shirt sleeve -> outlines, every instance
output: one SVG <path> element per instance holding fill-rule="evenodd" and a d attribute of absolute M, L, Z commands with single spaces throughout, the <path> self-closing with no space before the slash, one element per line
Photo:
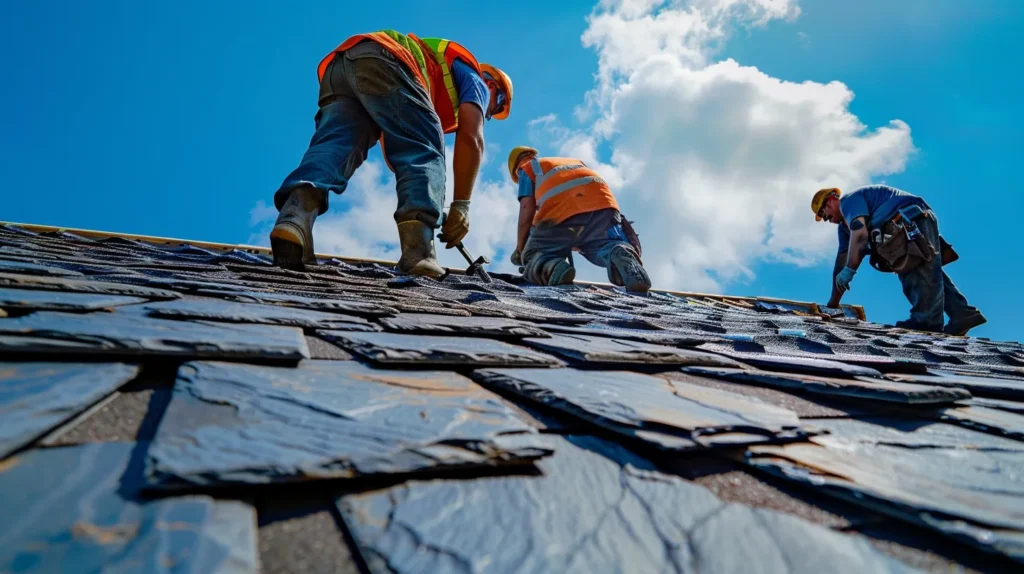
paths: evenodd
<path fill-rule="evenodd" d="M 518 199 L 520 200 L 527 197 L 532 197 L 534 194 L 534 183 L 528 176 L 524 170 L 520 169 L 518 172 L 519 183 L 518 192 Z"/>
<path fill-rule="evenodd" d="M 864 217 L 870 220 L 870 215 L 868 206 L 862 194 L 853 194 L 840 199 L 840 210 L 847 223 L 851 222 L 859 217 Z"/>
<path fill-rule="evenodd" d="M 461 60 L 455 60 L 452 66 L 452 77 L 458 96 L 460 104 L 465 103 L 475 103 L 485 114 L 490 98 L 490 92 L 485 82 L 474 69 Z"/>
<path fill-rule="evenodd" d="M 848 251 L 850 238 L 850 233 L 845 223 L 840 223 L 838 226 L 838 248 L 837 255 Z"/>

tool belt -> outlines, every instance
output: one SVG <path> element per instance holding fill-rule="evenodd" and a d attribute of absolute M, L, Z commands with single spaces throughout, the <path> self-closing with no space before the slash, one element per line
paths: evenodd
<path fill-rule="evenodd" d="M 904 217 L 902 213 L 898 213 L 894 218 L 872 231 L 870 244 L 871 248 L 870 265 L 879 271 L 900 274 L 908 273 L 923 264 L 931 261 L 939 253 L 926 237 L 918 230 L 915 222 Z M 952 247 L 940 238 L 943 250 L 943 265 L 949 262 L 955 261 L 958 257 Z M 924 211 L 919 217 L 935 218 L 931 211 Z"/>

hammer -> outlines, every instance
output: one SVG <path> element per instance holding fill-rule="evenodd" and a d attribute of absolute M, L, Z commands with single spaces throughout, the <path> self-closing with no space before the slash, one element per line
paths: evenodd
<path fill-rule="evenodd" d="M 489 283 L 493 281 L 483 266 L 490 263 L 487 257 L 481 256 L 474 260 L 461 241 L 455 246 L 469 264 L 465 272 L 467 276 L 472 275 L 478 275 L 482 281 Z"/>

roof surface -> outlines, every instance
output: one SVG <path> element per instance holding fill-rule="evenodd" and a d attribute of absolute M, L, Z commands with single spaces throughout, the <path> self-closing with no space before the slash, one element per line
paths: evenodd
<path fill-rule="evenodd" d="M 387 264 L 327 258 L 306 274 L 279 270 L 257 249 L 0 224 L 0 398 L 0 487 L 6 518 L 0 522 L 0 572 L 183 571 L 212 572 L 881 572 L 1018 569 L 1024 554 L 1024 345 L 918 333 L 867 322 L 857 307 L 824 321 L 813 303 L 657 292 L 639 297 L 605 286 L 536 287 L 497 273 L 492 284 L 454 273 L 442 282 L 398 275 Z"/>

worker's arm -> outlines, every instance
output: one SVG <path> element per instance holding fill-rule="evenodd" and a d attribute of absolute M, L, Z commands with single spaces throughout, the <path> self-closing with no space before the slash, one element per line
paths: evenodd
<path fill-rule="evenodd" d="M 459 120 L 454 145 L 453 169 L 454 175 L 454 201 L 466 201 L 470 200 L 481 162 L 485 146 L 483 127 L 484 123 L 484 114 L 480 107 L 474 103 L 467 102 L 459 105 Z"/>
<path fill-rule="evenodd" d="M 839 289 L 834 281 L 836 277 L 846 264 L 847 256 L 847 252 L 842 250 L 837 256 L 834 265 L 831 284 L 831 295 L 826 307 L 834 308 L 838 308 L 844 292 Z"/>
<path fill-rule="evenodd" d="M 869 239 L 869 234 L 865 217 L 858 217 L 849 224 L 851 234 L 847 254 L 846 266 L 855 271 L 858 269 L 862 261 Z"/>
<path fill-rule="evenodd" d="M 524 249 L 532 227 L 532 223 L 536 212 L 536 199 L 532 196 L 520 198 L 520 206 L 518 224 L 517 245 L 517 249 L 521 254 Z"/>

